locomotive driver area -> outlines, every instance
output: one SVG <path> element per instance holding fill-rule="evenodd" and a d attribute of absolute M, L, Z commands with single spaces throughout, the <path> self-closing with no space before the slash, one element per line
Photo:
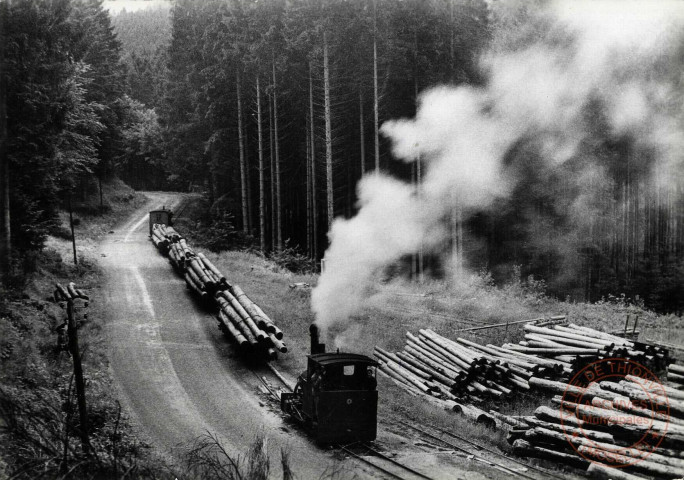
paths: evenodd
<path fill-rule="evenodd" d="M 105 272 L 104 302 L 110 317 L 106 319 L 110 366 L 124 408 L 143 439 L 171 455 L 207 434 L 214 434 L 233 458 L 243 455 L 259 432 L 266 437 L 273 478 L 281 477 L 280 450 L 285 450 L 295 462 L 292 467 L 297 479 L 319 478 L 334 474 L 335 478 L 463 478 L 489 478 L 520 473 L 521 477 L 533 478 L 525 467 L 513 463 L 502 466 L 500 461 L 477 460 L 486 452 L 476 453 L 476 459 L 454 440 L 440 439 L 436 430 L 422 432 L 402 423 L 399 414 L 379 413 L 377 441 L 321 447 L 308 437 L 305 430 L 280 411 L 280 393 L 289 391 L 280 378 L 265 365 L 247 364 L 219 330 L 215 317 L 197 303 L 181 278 L 176 276 L 167 258 L 158 253 L 149 239 L 147 212 L 164 207 L 178 212 L 184 198 L 181 194 L 147 193 L 149 201 L 101 244 L 101 264 Z M 300 354 L 292 351 L 273 363 L 275 369 L 292 387 L 299 373 L 286 356 Z M 378 382 L 379 404 L 383 402 L 382 382 Z M 277 288 L 288 289 L 286 277 Z"/>

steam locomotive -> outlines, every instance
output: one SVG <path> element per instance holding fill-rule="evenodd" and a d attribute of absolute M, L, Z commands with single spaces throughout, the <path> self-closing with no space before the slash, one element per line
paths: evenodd
<path fill-rule="evenodd" d="M 281 393 L 281 409 L 309 430 L 318 444 L 339 444 L 375 440 L 377 433 L 377 411 L 378 397 L 376 377 L 377 362 L 365 355 L 349 353 L 326 353 L 324 344 L 320 343 L 318 329 L 314 324 L 310 326 L 311 343 L 311 353 L 308 357 L 307 370 L 300 374 L 293 393 Z"/>

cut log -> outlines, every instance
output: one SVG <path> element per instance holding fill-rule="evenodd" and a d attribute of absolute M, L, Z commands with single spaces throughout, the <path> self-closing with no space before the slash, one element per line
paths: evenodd
<path fill-rule="evenodd" d="M 217 298 L 221 297 L 228 301 L 236 312 L 243 320 L 254 336 L 256 338 L 261 342 L 265 342 L 268 337 L 266 333 L 258 328 L 247 312 L 232 294 L 227 291 L 222 291 L 217 294 Z"/>
<path fill-rule="evenodd" d="M 200 290 L 205 291 L 206 289 L 206 284 L 203 283 L 194 271 L 194 270 L 190 269 L 186 271 L 186 275 L 189 275 L 195 284 Z"/>
<path fill-rule="evenodd" d="M 256 304 L 250 299 L 238 285 L 234 285 L 229 288 L 230 292 L 237 300 L 255 323 L 258 328 L 271 333 L 275 333 L 275 330 L 267 328 L 271 325 L 270 320 L 261 316 L 260 312 L 255 307 Z"/>
<path fill-rule="evenodd" d="M 586 405 L 579 404 L 576 408 L 576 416 L 584 422 L 597 426 L 597 428 L 612 428 L 621 429 L 629 433 L 642 435 L 650 430 L 662 434 L 684 435 L 684 427 L 653 419 L 647 419 L 633 414 Z"/>
<path fill-rule="evenodd" d="M 589 348 L 593 348 L 594 344 L 596 344 L 611 348 L 615 347 L 615 342 L 608 340 L 572 333 L 560 331 L 553 328 L 547 328 L 534 326 L 527 323 L 524 327 L 525 331 L 554 338 L 572 339 L 580 343 L 585 343 L 589 345 Z"/>
<path fill-rule="evenodd" d="M 227 282 L 226 277 L 215 267 L 211 261 L 209 261 L 203 253 L 198 253 L 197 255 L 204 265 L 206 269 L 212 272 L 218 279 L 220 281 Z"/>
<path fill-rule="evenodd" d="M 537 342 L 548 342 L 553 345 L 568 346 L 583 348 L 600 349 L 604 351 L 614 348 L 609 345 L 605 345 L 602 343 L 596 343 L 592 342 L 587 339 L 581 340 L 561 336 L 539 333 L 527 333 L 524 338 Z"/>
<path fill-rule="evenodd" d="M 599 480 L 643 480 L 643 477 L 626 472 L 622 469 L 608 467 L 596 462 L 591 462 L 587 471 L 590 477 Z"/>
<path fill-rule="evenodd" d="M 260 317 L 266 319 L 269 324 L 267 330 L 272 332 L 278 339 L 283 339 L 283 332 L 278 327 L 275 323 L 261 308 L 258 304 L 254 303 L 254 307 L 257 311 L 259 313 Z"/>
<path fill-rule="evenodd" d="M 615 444 L 615 439 L 611 433 L 587 429 L 583 429 L 569 425 L 566 421 L 564 425 L 552 422 L 546 422 L 535 417 L 530 417 L 525 420 L 531 427 L 539 427 L 554 431 L 571 436 L 583 436 L 588 439 L 611 444 Z"/>
<path fill-rule="evenodd" d="M 405 351 L 428 366 L 447 377 L 453 379 L 458 378 L 460 372 L 442 362 L 439 361 L 433 357 L 427 356 L 428 352 L 409 345 L 406 347 Z"/>
<path fill-rule="evenodd" d="M 651 393 L 664 391 L 668 398 L 672 398 L 680 401 L 684 400 L 684 392 L 663 384 L 661 383 L 653 383 L 644 381 L 641 377 L 635 377 L 631 375 L 627 375 L 624 380 L 619 381 L 619 385 L 636 389 L 643 389 Z"/>
<path fill-rule="evenodd" d="M 249 342 L 245 336 L 239 331 L 228 317 L 223 311 L 219 311 L 218 315 L 221 323 L 230 336 L 239 346 L 244 348 L 249 345 Z"/>
<path fill-rule="evenodd" d="M 528 347 L 512 344 L 505 344 L 503 347 L 510 350 L 514 350 L 529 354 L 536 355 L 554 356 L 559 355 L 599 355 L 602 351 L 599 349 L 590 349 L 584 348 L 562 347 L 550 348 L 536 347 Z"/>
<path fill-rule="evenodd" d="M 430 374 L 424 371 L 405 361 L 399 357 L 395 354 L 386 351 L 381 348 L 376 346 L 374 354 L 377 356 L 380 355 L 386 359 L 386 361 L 393 361 L 423 380 L 432 380 L 433 378 Z"/>
<path fill-rule="evenodd" d="M 197 258 L 187 258 L 187 265 L 193 270 L 195 274 L 199 277 L 200 281 L 206 285 L 213 285 L 214 283 L 208 276 L 202 267 L 201 264 Z"/>
<path fill-rule="evenodd" d="M 243 319 L 234 309 L 230 302 L 223 297 L 219 296 L 216 299 L 222 310 L 240 332 L 246 337 L 250 344 L 255 345 L 258 343 L 258 339 L 254 335 L 251 329 L 246 324 Z"/>
<path fill-rule="evenodd" d="M 630 460 L 630 457 L 618 457 L 613 451 L 601 449 L 594 446 L 580 445 L 577 448 L 578 453 L 592 459 L 593 463 L 597 462 L 605 464 L 615 464 L 616 467 L 625 468 L 659 478 L 671 479 L 684 477 L 684 469 L 655 462 L 651 458 L 654 454 L 646 458 L 636 459 Z M 629 464 L 629 467 L 622 467 L 627 464 Z M 627 463 L 632 461 L 635 463 Z"/>
<path fill-rule="evenodd" d="M 468 346 L 476 349 L 486 353 L 491 356 L 504 358 L 507 363 L 512 363 L 521 367 L 527 369 L 534 371 L 538 371 L 538 366 L 534 364 L 521 360 L 516 359 L 511 357 L 502 356 L 502 354 L 493 349 L 489 348 L 467 340 L 462 338 L 458 338 L 457 342 Z"/>
<path fill-rule="evenodd" d="M 534 413 L 535 417 L 541 420 L 574 427 L 582 427 L 581 421 L 575 417 L 574 413 L 563 413 L 558 409 L 543 406 L 539 406 Z"/>
<path fill-rule="evenodd" d="M 550 461 L 554 461 L 573 466 L 586 467 L 589 463 L 588 461 L 574 453 L 567 453 L 559 452 L 534 445 L 523 439 L 517 439 L 513 444 L 514 451 L 517 455 L 534 457 L 544 459 Z"/>
<path fill-rule="evenodd" d="M 602 450 L 624 458 L 618 461 L 617 465 L 625 465 L 633 463 L 638 460 L 640 462 L 645 459 L 660 464 L 681 469 L 684 468 L 684 460 L 678 458 L 674 458 L 631 447 L 618 446 L 613 443 L 603 442 L 588 439 L 581 434 L 575 436 L 540 427 L 535 427 L 527 432 L 525 438 L 529 441 L 533 443 L 536 438 L 542 437 L 547 439 L 551 439 L 559 443 L 569 442 L 578 447 L 582 446 Z"/>
<path fill-rule="evenodd" d="M 493 410 L 489 410 L 489 414 L 503 423 L 514 427 L 527 429 L 530 426 L 524 421 L 516 419 L 508 415 L 502 414 Z"/>
<path fill-rule="evenodd" d="M 275 349 L 282 353 L 287 353 L 288 350 L 286 345 L 281 340 L 277 339 L 273 333 L 268 333 L 268 337 L 271 343 Z"/>
<path fill-rule="evenodd" d="M 426 364 L 420 361 L 415 357 L 405 352 L 399 352 L 395 355 L 401 360 L 417 369 L 421 370 L 427 374 L 432 378 L 440 382 L 450 388 L 452 388 L 456 385 L 458 380 L 465 378 L 465 374 L 462 372 L 459 373 L 456 379 L 449 377 Z"/>

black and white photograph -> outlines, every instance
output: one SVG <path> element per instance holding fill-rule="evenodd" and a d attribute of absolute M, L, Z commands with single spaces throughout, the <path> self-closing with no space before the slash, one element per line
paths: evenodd
<path fill-rule="evenodd" d="M 623 480 L 684 480 L 684 0 L 0 0 L 0 480 Z"/>

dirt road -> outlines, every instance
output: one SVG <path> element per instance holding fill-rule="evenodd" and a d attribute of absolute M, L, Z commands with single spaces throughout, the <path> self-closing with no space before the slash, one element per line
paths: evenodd
<path fill-rule="evenodd" d="M 152 208 L 175 207 L 183 199 L 179 194 L 149 193 L 150 202 L 135 213 L 128 223 L 119 227 L 101 246 L 102 262 L 106 273 L 105 304 L 112 317 L 107 321 L 111 368 L 122 398 L 133 420 L 150 441 L 176 455 L 193 440 L 209 432 L 218 436 L 233 455 L 243 454 L 258 432 L 263 432 L 267 437 L 273 472 L 278 476 L 281 447 L 292 452 L 295 472 L 300 479 L 318 478 L 326 472 L 342 470 L 339 478 L 350 478 L 359 467 L 353 462 L 344 462 L 348 470 L 339 465 L 330 453 L 317 447 L 299 433 L 290 431 L 282 419 L 261 402 L 257 393 L 258 378 L 237 359 L 232 357 L 231 348 L 220 333 L 213 318 L 197 306 L 181 279 L 173 272 L 167 260 L 157 252 L 148 238 L 147 212 Z"/>

